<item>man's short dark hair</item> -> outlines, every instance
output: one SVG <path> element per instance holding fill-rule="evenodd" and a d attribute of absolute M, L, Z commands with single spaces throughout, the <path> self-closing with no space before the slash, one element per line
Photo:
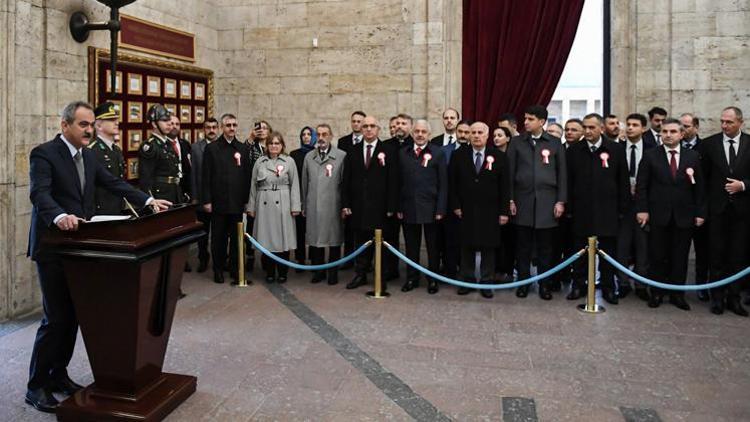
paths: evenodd
<path fill-rule="evenodd" d="M 466 125 L 471 126 L 472 122 L 473 121 L 467 120 L 460 120 L 457 124 L 457 126 L 462 125 Z"/>
<path fill-rule="evenodd" d="M 356 116 L 354 115 L 358 115 L 364 118 L 368 116 L 362 111 L 358 110 L 356 111 L 355 111 L 351 114 L 350 118 Z"/>
<path fill-rule="evenodd" d="M 631 120 L 636 120 L 640 122 L 641 126 L 646 127 L 648 122 L 647 118 L 642 114 L 638 113 L 632 113 L 627 116 L 626 121 Z"/>
<path fill-rule="evenodd" d="M 730 106 L 723 109 L 723 111 L 725 111 L 732 110 L 735 114 L 738 120 L 743 120 L 743 114 L 742 110 L 738 107 L 734 106 Z"/>
<path fill-rule="evenodd" d="M 584 121 L 588 119 L 593 119 L 591 118 L 598 120 L 599 124 L 603 124 L 603 118 L 600 114 L 596 113 L 590 113 L 586 115 L 585 115 L 583 119 L 583 121 Z"/>
<path fill-rule="evenodd" d="M 396 118 L 400 118 L 408 120 L 411 123 L 409 124 L 413 124 L 413 118 L 409 115 L 405 113 L 399 113 L 396 117 Z"/>
<path fill-rule="evenodd" d="M 330 133 L 333 134 L 333 132 L 331 126 L 327 123 L 321 123 L 317 125 L 316 126 L 316 130 L 319 128 L 324 127 L 322 128 L 327 128 Z"/>
<path fill-rule="evenodd" d="M 581 125 L 579 126 L 583 126 L 583 123 L 581 119 L 577 118 L 569 118 L 565 123 L 566 126 L 569 123 L 575 123 Z"/>
<path fill-rule="evenodd" d="M 547 120 L 548 116 L 548 111 L 544 106 L 540 105 L 533 105 L 526 108 L 525 113 L 536 117 L 541 120 Z"/>
<path fill-rule="evenodd" d="M 612 114 L 607 114 L 605 117 L 605 119 L 618 119 L 618 117 L 616 115 Z"/>
<path fill-rule="evenodd" d="M 517 120 L 514 114 L 512 113 L 503 113 L 498 117 L 498 122 L 507 121 L 513 125 L 517 125 Z"/>
<path fill-rule="evenodd" d="M 662 123 L 662 128 L 667 125 L 671 124 L 675 124 L 679 126 L 681 130 L 684 130 L 684 126 L 682 124 L 678 119 L 671 117 L 666 117 Z"/>
<path fill-rule="evenodd" d="M 204 122 L 204 126 L 207 123 L 216 123 L 218 126 L 218 122 L 219 123 L 215 117 L 211 116 L 207 118 L 206 118 Z"/>
<path fill-rule="evenodd" d="M 649 119 L 654 119 L 652 118 L 656 115 L 668 116 L 668 113 L 664 108 L 656 106 L 656 107 L 651 108 L 648 112 Z"/>
<path fill-rule="evenodd" d="M 461 116 L 458 110 L 454 108 L 450 107 L 446 109 L 445 109 L 442 115 L 444 117 L 446 112 L 451 111 L 455 112 L 457 116 L 457 119 L 460 120 Z"/>
<path fill-rule="evenodd" d="M 389 123 L 392 122 L 398 118 L 398 116 L 392 116 L 391 118 L 390 116 Z"/>

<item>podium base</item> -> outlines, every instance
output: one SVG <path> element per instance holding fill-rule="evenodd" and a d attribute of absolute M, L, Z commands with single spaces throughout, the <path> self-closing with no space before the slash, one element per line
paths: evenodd
<path fill-rule="evenodd" d="M 93 384 L 81 390 L 61 403 L 56 412 L 58 421 L 161 421 L 191 395 L 196 391 L 197 377 L 175 374 L 163 373 L 158 381 L 158 385 L 143 395 L 133 400 L 108 398 L 97 394 Z"/>

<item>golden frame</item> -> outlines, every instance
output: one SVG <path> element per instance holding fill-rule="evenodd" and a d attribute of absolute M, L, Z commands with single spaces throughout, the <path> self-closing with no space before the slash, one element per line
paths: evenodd
<path fill-rule="evenodd" d="M 181 104 L 179 107 L 179 116 L 180 123 L 184 123 L 189 124 L 193 123 L 192 116 L 192 107 L 189 105 Z"/>
<path fill-rule="evenodd" d="M 178 109 L 177 110 L 177 105 L 172 103 L 163 104 L 165 105 L 163 106 L 169 111 L 171 115 L 177 115 Z"/>
<path fill-rule="evenodd" d="M 118 94 L 123 94 L 123 71 L 116 71 L 116 80 L 115 82 L 116 86 L 115 92 Z M 105 86 L 106 92 L 111 92 L 111 70 L 107 68 L 106 73 L 106 82 Z"/>
<path fill-rule="evenodd" d="M 205 99 L 205 84 L 199 82 L 195 82 L 194 91 L 194 99 L 200 101 L 206 100 Z"/>
<path fill-rule="evenodd" d="M 119 117 L 118 122 L 123 124 L 124 120 L 124 114 L 126 110 L 125 110 L 123 106 L 123 102 L 120 100 L 110 100 L 114 105 L 116 109 L 118 112 Z M 91 102 L 94 103 L 96 102 Z"/>
<path fill-rule="evenodd" d="M 126 175 L 127 180 L 133 180 L 138 178 L 139 168 L 139 158 L 136 157 L 132 158 L 128 158 L 126 163 L 127 177 Z"/>
<path fill-rule="evenodd" d="M 161 97 L 161 77 L 148 75 L 146 79 L 147 79 L 146 88 L 146 95 L 149 96 Z"/>
<path fill-rule="evenodd" d="M 128 94 L 135 95 L 142 95 L 143 91 L 143 75 L 139 73 L 132 73 L 128 72 L 128 83 L 127 88 Z"/>
<path fill-rule="evenodd" d="M 129 101 L 128 103 L 127 112 L 128 116 L 127 121 L 129 123 L 143 123 L 143 116 L 144 112 L 143 107 L 143 103 L 139 101 Z M 134 114 L 133 107 L 137 107 L 137 111 Z"/>
<path fill-rule="evenodd" d="M 178 88 L 176 79 L 168 78 L 164 78 L 164 98 L 177 98 L 177 93 Z"/>
<path fill-rule="evenodd" d="M 125 64 L 134 64 L 149 68 L 160 70 L 167 70 L 189 76 L 206 77 L 208 84 L 206 90 L 208 110 L 206 116 L 212 116 L 215 114 L 214 95 L 214 75 L 213 71 L 191 65 L 164 60 L 125 53 L 118 53 L 118 63 Z M 88 49 L 88 81 L 89 103 L 98 103 L 99 77 L 97 70 L 100 61 L 109 62 L 110 50 L 90 46 Z"/>
<path fill-rule="evenodd" d="M 192 143 L 192 130 L 190 129 L 181 129 L 180 132 L 180 138 L 185 140 L 189 142 L 190 143 Z"/>
<path fill-rule="evenodd" d="M 194 106 L 194 114 L 193 123 L 199 124 L 203 124 L 205 120 L 206 117 L 205 112 L 205 108 L 202 106 Z"/>
<path fill-rule="evenodd" d="M 127 130 L 127 152 L 135 152 L 139 151 L 140 147 L 144 140 L 143 135 L 143 130 Z M 137 136 L 137 139 L 134 138 Z"/>
<path fill-rule="evenodd" d="M 191 100 L 193 99 L 192 94 L 192 82 L 190 81 L 186 81 L 182 80 L 184 81 L 180 81 L 180 99 L 184 99 Z"/>

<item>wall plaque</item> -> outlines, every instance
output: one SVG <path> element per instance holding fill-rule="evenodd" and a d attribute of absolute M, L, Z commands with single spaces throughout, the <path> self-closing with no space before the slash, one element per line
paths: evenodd
<path fill-rule="evenodd" d="M 126 15 L 120 15 L 121 28 L 119 35 L 119 43 L 121 47 L 193 62 L 195 61 L 195 35 Z"/>

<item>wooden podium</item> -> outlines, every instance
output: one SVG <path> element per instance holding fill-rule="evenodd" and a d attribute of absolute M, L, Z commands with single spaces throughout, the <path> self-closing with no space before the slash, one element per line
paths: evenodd
<path fill-rule="evenodd" d="M 46 246 L 52 246 L 61 257 L 95 382 L 62 402 L 57 411 L 59 421 L 156 421 L 164 418 L 196 390 L 196 377 L 162 372 L 164 360 L 189 245 L 205 235 L 201 223 L 196 221 L 195 205 L 184 205 L 160 213 L 130 220 L 80 224 L 77 232 L 54 231 L 44 239 Z"/>

